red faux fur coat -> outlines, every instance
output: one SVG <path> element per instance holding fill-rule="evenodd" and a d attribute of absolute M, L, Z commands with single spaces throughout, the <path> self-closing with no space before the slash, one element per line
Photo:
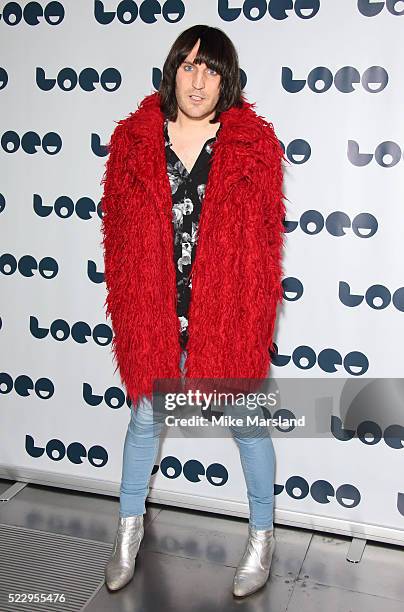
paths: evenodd
<path fill-rule="evenodd" d="M 243 109 L 234 107 L 220 114 L 222 128 L 213 146 L 211 166 L 199 223 L 195 260 L 192 269 L 192 286 L 189 313 L 186 371 L 187 379 L 220 378 L 246 378 L 262 380 L 268 376 L 277 304 L 283 299 L 281 258 L 284 238 L 283 152 L 272 125 L 256 114 L 252 105 L 243 98 Z M 181 352 L 179 341 L 180 324 L 176 310 L 177 291 L 174 258 L 171 191 L 166 166 L 163 132 L 164 115 L 161 111 L 158 92 L 145 97 L 135 112 L 118 122 L 109 142 L 109 156 L 103 178 L 102 227 L 107 297 L 105 302 L 114 333 L 112 348 L 121 379 L 134 406 L 142 393 L 151 398 L 154 378 L 181 378 L 179 363 Z"/>

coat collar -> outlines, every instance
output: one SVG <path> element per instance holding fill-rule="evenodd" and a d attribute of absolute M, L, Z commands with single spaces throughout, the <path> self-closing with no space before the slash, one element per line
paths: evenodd
<path fill-rule="evenodd" d="M 220 140 L 223 145 L 244 146 L 255 144 L 263 135 L 262 129 L 263 120 L 254 112 L 255 103 L 250 103 L 242 96 L 242 108 L 232 107 L 220 114 L 219 120 L 222 125 L 220 132 Z M 160 98 L 159 91 L 145 97 L 138 106 L 138 109 L 127 118 L 127 126 L 129 131 L 133 132 L 134 143 L 150 144 L 154 141 L 161 139 L 161 135 L 165 118 L 160 107 Z"/>
<path fill-rule="evenodd" d="M 221 113 L 219 119 L 221 127 L 213 144 L 211 156 L 211 173 L 215 176 L 220 176 L 220 197 L 224 198 L 235 183 L 251 175 L 258 164 L 265 163 L 267 152 L 266 147 L 270 133 L 265 129 L 266 121 L 253 110 L 255 103 L 250 103 L 242 96 L 242 108 L 233 107 Z M 132 171 L 134 179 L 142 183 L 144 188 L 153 198 L 163 215 L 171 220 L 171 192 L 166 171 L 166 165 L 163 128 L 165 117 L 160 107 L 160 96 L 158 91 L 145 97 L 138 106 L 137 110 L 129 115 L 125 122 L 127 132 L 128 152 L 128 164 Z"/>

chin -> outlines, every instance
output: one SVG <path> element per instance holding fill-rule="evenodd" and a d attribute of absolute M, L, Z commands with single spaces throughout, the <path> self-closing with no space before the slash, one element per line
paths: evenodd
<path fill-rule="evenodd" d="M 200 105 L 195 105 L 190 101 L 188 100 L 185 106 L 192 114 L 196 116 L 209 114 L 213 112 L 215 107 L 208 104 L 204 103 Z"/>

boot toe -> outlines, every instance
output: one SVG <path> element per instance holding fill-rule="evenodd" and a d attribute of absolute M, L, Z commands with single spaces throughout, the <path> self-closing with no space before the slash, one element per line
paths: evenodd
<path fill-rule="evenodd" d="M 263 587 L 267 581 L 269 576 L 269 572 L 258 576 L 256 574 L 253 576 L 249 574 L 236 573 L 233 583 L 233 594 L 239 597 L 249 595 Z"/>
<path fill-rule="evenodd" d="M 107 586 L 110 590 L 117 590 L 121 588 L 127 584 L 132 578 L 134 574 L 134 567 L 133 569 L 129 567 L 113 563 L 109 563 L 105 569 L 105 582 Z"/>

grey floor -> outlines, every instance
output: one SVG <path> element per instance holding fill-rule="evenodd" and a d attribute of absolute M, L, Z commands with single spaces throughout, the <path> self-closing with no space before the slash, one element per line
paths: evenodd
<path fill-rule="evenodd" d="M 398 612 L 404 610 L 404 552 L 401 547 L 368 542 L 360 563 L 354 564 L 345 561 L 350 542 L 348 537 L 331 537 L 325 533 L 274 525 L 277 544 L 269 581 L 262 590 L 242 600 L 232 596 L 231 587 L 234 571 L 243 551 L 247 534 L 247 520 L 147 503 L 145 534 L 137 560 L 134 579 L 123 589 L 111 594 L 102 583 L 85 607 L 85 612 L 161 612 L 225 611 L 234 610 L 289 612 L 315 612 L 326 609 L 330 612 Z M 110 544 L 114 541 L 119 506 L 117 498 L 93 495 L 29 484 L 7 503 L 0 504 L 0 524 Z M 0 480 L 0 494 L 14 483 Z M 88 575 L 93 571 L 89 563 Z"/>

